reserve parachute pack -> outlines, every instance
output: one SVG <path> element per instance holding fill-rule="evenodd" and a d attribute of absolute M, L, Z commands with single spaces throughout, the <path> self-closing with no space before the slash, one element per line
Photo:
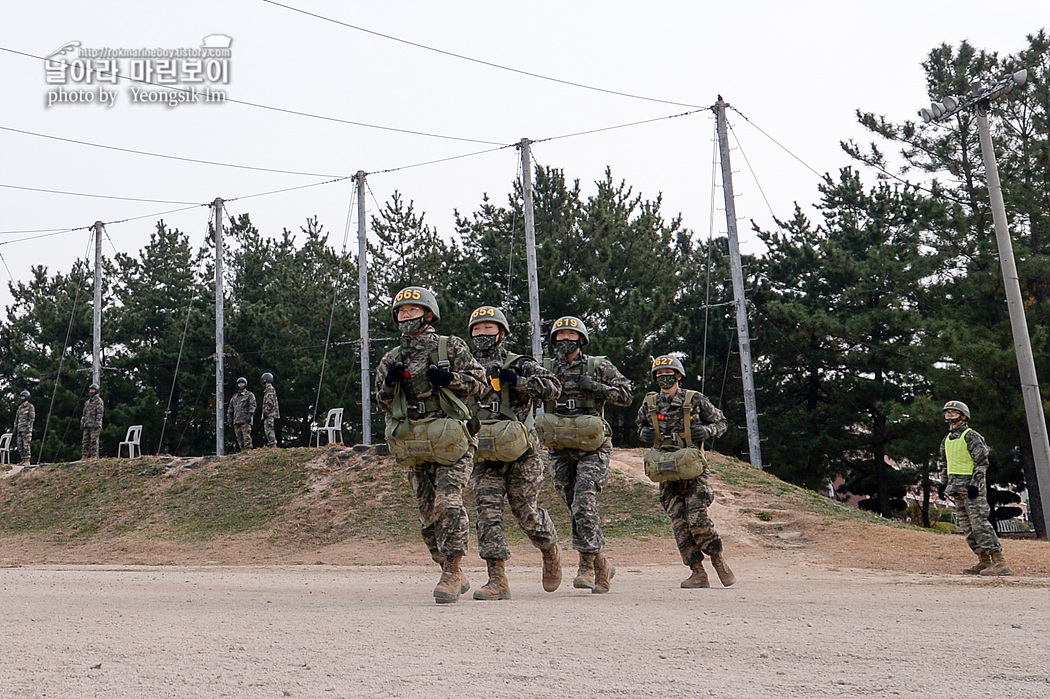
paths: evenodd
<path fill-rule="evenodd" d="M 572 449 L 584 451 L 593 451 L 599 448 L 607 437 L 611 435 L 611 428 L 597 411 L 597 401 L 593 398 L 560 401 L 548 401 L 545 406 L 545 412 L 536 418 L 536 430 L 544 446 L 555 449 Z M 586 374 L 595 379 L 598 366 L 604 361 L 605 356 L 587 356 Z M 586 409 L 593 412 L 589 414 L 573 415 L 563 415 L 558 413 L 559 409 L 564 410 Z M 544 367 L 553 371 L 553 359 L 544 358 Z"/>
<path fill-rule="evenodd" d="M 452 465 L 466 454 L 472 442 L 466 423 L 470 416 L 468 408 L 447 386 L 436 389 L 437 398 L 432 397 L 409 406 L 403 386 L 399 383 L 395 386 L 390 420 L 386 426 L 385 437 L 391 451 L 400 462 L 407 466 L 415 466 L 427 463 L 436 463 L 442 465 Z M 448 336 L 441 335 L 438 339 L 438 348 L 431 352 L 430 362 L 441 368 L 448 369 L 451 364 L 448 358 Z M 439 410 L 448 417 L 409 419 L 410 409 L 422 414 Z M 394 357 L 395 361 L 401 361 L 401 348 L 396 348 Z"/>
<path fill-rule="evenodd" d="M 704 474 L 708 465 L 702 442 L 698 447 L 693 445 L 691 435 L 691 424 L 693 417 L 693 410 L 699 401 L 700 392 L 686 389 L 683 404 L 683 434 L 674 436 L 668 447 L 663 447 L 664 441 L 660 427 L 657 409 L 657 392 L 649 392 L 644 399 L 655 433 L 653 447 L 646 450 L 643 456 L 643 463 L 646 476 L 653 482 L 660 482 L 680 480 L 691 480 Z"/>
<path fill-rule="evenodd" d="M 520 421 L 511 407 L 509 386 L 499 384 L 497 380 L 491 384 L 499 393 L 499 399 L 490 404 L 472 403 L 474 415 L 478 422 L 476 460 L 509 463 L 516 461 L 531 448 L 535 447 L 530 436 L 530 428 L 534 426 L 534 415 L 532 409 L 524 422 Z M 508 357 L 502 365 L 502 369 L 509 369 L 522 355 L 508 353 Z"/>

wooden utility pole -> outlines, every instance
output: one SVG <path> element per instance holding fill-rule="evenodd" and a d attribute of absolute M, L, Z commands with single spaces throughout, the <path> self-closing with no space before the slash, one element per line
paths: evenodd
<path fill-rule="evenodd" d="M 94 294 L 93 309 L 93 344 L 92 367 L 92 382 L 100 387 L 101 317 L 102 281 L 101 273 L 102 255 L 102 236 L 105 225 L 100 221 L 94 222 L 95 244 Z"/>
<path fill-rule="evenodd" d="M 530 323 L 531 346 L 533 357 L 539 360 L 542 356 L 542 342 L 538 284 L 533 192 L 531 172 L 530 145 L 529 139 L 523 138 L 519 145 L 521 153 L 523 186 L 528 283 L 529 289 Z"/>
<path fill-rule="evenodd" d="M 358 216 L 358 260 L 360 339 L 361 392 L 362 417 L 362 444 L 371 446 L 371 410 L 370 347 L 367 263 L 368 257 L 365 218 L 365 195 L 366 173 L 362 170 L 356 173 Z"/>
<path fill-rule="evenodd" d="M 714 107 L 717 119 L 717 126 L 726 214 L 731 271 L 738 339 L 747 429 L 751 464 L 757 468 L 763 468 L 760 443 L 756 395 L 754 385 L 746 305 L 736 217 L 725 110 L 727 106 L 720 95 Z"/>
<path fill-rule="evenodd" d="M 217 197 L 213 203 L 215 225 L 214 229 L 215 243 L 215 328 L 216 400 L 215 412 L 216 426 L 216 456 L 224 456 L 225 423 L 224 376 L 224 314 L 223 265 L 224 250 L 223 235 L 223 199 Z"/>

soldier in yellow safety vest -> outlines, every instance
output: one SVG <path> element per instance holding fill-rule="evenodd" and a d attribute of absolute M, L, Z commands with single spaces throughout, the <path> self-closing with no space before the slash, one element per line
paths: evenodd
<path fill-rule="evenodd" d="M 978 563 L 962 571 L 966 574 L 988 576 L 1009 575 L 1012 571 L 1003 557 L 1001 544 L 989 520 L 989 508 L 986 489 L 986 474 L 988 466 L 988 449 L 983 437 L 969 426 L 970 410 L 965 403 L 953 400 L 946 403 L 941 411 L 951 430 L 940 446 L 940 462 L 947 464 L 947 483 L 944 492 L 955 501 L 958 525 L 972 551 L 980 557 Z"/>

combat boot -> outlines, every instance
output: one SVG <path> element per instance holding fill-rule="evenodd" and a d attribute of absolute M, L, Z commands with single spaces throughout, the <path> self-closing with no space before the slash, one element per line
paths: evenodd
<path fill-rule="evenodd" d="M 691 566 L 692 573 L 690 577 L 681 582 L 681 587 L 687 589 L 697 589 L 710 587 L 709 579 L 702 562 L 698 562 Z"/>
<path fill-rule="evenodd" d="M 433 561 L 443 568 L 447 557 L 443 555 L 438 552 L 431 552 L 431 557 Z"/>
<path fill-rule="evenodd" d="M 979 572 L 980 576 L 1000 576 L 1012 574 L 1012 570 L 1006 562 L 1001 551 L 995 551 L 990 554 L 991 560 L 991 565 Z"/>
<path fill-rule="evenodd" d="M 591 593 L 601 594 L 608 593 L 610 589 L 610 582 L 616 573 L 616 568 L 609 563 L 603 553 L 597 553 L 594 558 L 595 583 Z"/>
<path fill-rule="evenodd" d="M 503 600 L 511 598 L 508 579 L 505 574 L 505 564 L 503 560 L 495 559 L 486 559 L 489 579 L 487 583 L 473 594 L 474 600 Z"/>
<path fill-rule="evenodd" d="M 962 570 L 962 574 L 973 575 L 978 575 L 984 570 L 992 565 L 992 562 L 990 554 L 979 554 L 979 561 L 971 567 Z"/>
<path fill-rule="evenodd" d="M 553 592 L 558 589 L 562 581 L 561 554 L 561 548 L 557 543 L 548 549 L 542 550 L 543 560 L 542 583 L 543 589 L 547 592 Z"/>
<path fill-rule="evenodd" d="M 595 585 L 595 570 L 594 568 L 595 554 L 580 552 L 579 557 L 579 565 L 577 575 L 573 582 L 573 587 L 580 589 L 594 589 Z"/>
<path fill-rule="evenodd" d="M 721 554 L 711 555 L 710 559 L 722 585 L 726 587 L 733 585 L 736 581 L 735 575 L 725 562 Z"/>
<path fill-rule="evenodd" d="M 447 556 L 439 582 L 433 591 L 436 603 L 442 604 L 457 602 L 461 594 L 469 590 L 470 585 L 460 566 L 463 556 Z"/>

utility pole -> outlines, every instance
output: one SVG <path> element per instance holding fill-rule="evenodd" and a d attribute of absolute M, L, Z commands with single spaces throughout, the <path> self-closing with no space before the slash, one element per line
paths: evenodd
<path fill-rule="evenodd" d="M 1050 520 L 1050 443 L 1019 283 L 1019 279 L 1010 236 L 995 154 L 987 116 L 993 100 L 1007 96 L 1015 86 L 1024 84 L 1027 79 L 1027 69 L 1005 76 L 990 86 L 983 86 L 976 82 L 972 84 L 973 98 L 964 104 L 959 97 L 950 96 L 919 112 L 925 121 L 943 121 L 966 109 L 972 111 L 976 116 L 989 193 L 1014 345 L 1033 456 L 1036 484 L 1028 490 L 1032 501 L 1032 517 L 1038 538 L 1048 540 L 1048 524 Z"/>
<path fill-rule="evenodd" d="M 747 313 L 737 227 L 725 110 L 727 106 L 720 94 L 714 107 L 716 116 L 727 224 L 730 260 L 739 349 L 750 457 L 751 465 L 759 469 L 763 468 L 760 442 L 756 396 L 753 379 L 753 369 L 750 349 Z"/>
<path fill-rule="evenodd" d="M 524 137 L 519 144 L 522 163 L 523 187 L 527 265 L 529 292 L 531 346 L 533 357 L 539 361 L 542 357 L 542 343 L 538 283 L 533 193 L 531 170 L 530 147 L 530 140 Z"/>
<path fill-rule="evenodd" d="M 365 184 L 366 172 L 361 170 L 356 173 L 358 216 L 358 260 L 360 339 L 362 427 L 362 444 L 371 445 L 370 345 L 367 262 L 368 258 L 365 218 Z"/>
<path fill-rule="evenodd" d="M 215 241 L 215 337 L 216 349 L 215 353 L 216 373 L 216 456 L 224 456 L 225 423 L 224 377 L 224 314 L 223 265 L 224 250 L 223 235 L 223 199 L 217 197 L 213 203 L 215 225 L 214 229 Z"/>
<path fill-rule="evenodd" d="M 102 281 L 101 274 L 102 252 L 102 236 L 105 225 L 100 221 L 96 221 L 93 226 L 95 235 L 95 254 L 93 320 L 93 340 L 92 373 L 93 383 L 100 386 L 101 317 Z"/>

